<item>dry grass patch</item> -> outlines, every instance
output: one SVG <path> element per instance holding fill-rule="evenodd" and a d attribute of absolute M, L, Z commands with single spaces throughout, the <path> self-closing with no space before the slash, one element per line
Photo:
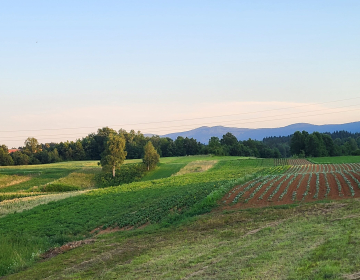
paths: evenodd
<path fill-rule="evenodd" d="M 6 188 L 6 187 L 22 183 L 23 182 L 29 181 L 32 178 L 28 176 L 10 175 L 0 175 L 0 188 Z"/>
<path fill-rule="evenodd" d="M 82 189 L 88 189 L 95 188 L 96 183 L 95 182 L 95 172 L 92 173 L 92 172 L 85 169 L 78 172 L 75 172 L 71 173 L 67 176 L 59 179 L 51 183 L 58 183 L 60 184 L 74 186 L 79 187 Z"/>
<path fill-rule="evenodd" d="M 0 218 L 12 213 L 19 212 L 30 209 L 42 204 L 46 204 L 52 201 L 55 201 L 82 194 L 88 191 L 78 191 L 76 192 L 63 193 L 57 194 L 53 194 L 37 196 L 25 197 L 21 198 L 17 198 L 0 202 Z"/>
<path fill-rule="evenodd" d="M 214 166 L 217 162 L 217 160 L 197 160 L 199 161 L 194 161 L 189 163 L 178 172 L 175 174 L 174 175 L 174 176 L 181 175 L 198 172 L 203 172 L 208 170 Z"/>

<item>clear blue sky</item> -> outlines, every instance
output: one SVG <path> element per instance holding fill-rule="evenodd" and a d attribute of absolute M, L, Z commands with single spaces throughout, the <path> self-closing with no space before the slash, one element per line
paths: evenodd
<path fill-rule="evenodd" d="M 360 1 L 162 1 L 2 1 L 0 9 L 0 131 L 111 125 L 158 121 L 227 114 L 226 108 L 243 104 L 245 108 L 256 109 L 257 105 L 245 106 L 260 101 L 262 109 L 279 108 L 279 102 L 286 106 L 358 97 L 360 86 Z M 337 119 L 289 119 L 288 123 L 304 121 L 323 123 L 359 120 L 355 111 L 350 115 L 337 114 Z M 10 146 L 27 133 L 15 134 L 0 132 L 0 142 Z M 251 127 L 276 126 L 282 123 L 263 124 L 261 122 Z M 236 113 L 236 109 L 232 108 L 230 113 Z M 88 132 L 84 130 L 78 136 Z"/>

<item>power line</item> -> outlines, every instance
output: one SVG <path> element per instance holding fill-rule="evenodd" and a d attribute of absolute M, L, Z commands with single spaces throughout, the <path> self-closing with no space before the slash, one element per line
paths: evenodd
<path fill-rule="evenodd" d="M 235 121 L 237 125 L 249 124 L 254 123 L 259 123 L 273 121 L 288 119 L 298 118 L 299 116 L 298 115 L 290 114 L 285 114 L 279 119 L 270 119 L 258 121 L 248 122 L 241 122 L 239 123 Z M 337 112 L 330 112 L 321 114 L 307 115 L 304 117 L 321 116 L 321 115 L 336 114 L 346 112 L 358 111 L 360 109 L 355 109 L 353 110 L 349 110 Z M 58 134 L 56 135 L 40 135 L 35 137 L 47 137 L 47 139 L 56 139 L 51 137 L 55 137 L 57 138 L 61 136 L 72 136 L 75 134 Z M 8 141 L 15 141 L 20 139 L 21 138 L 27 137 L 28 136 L 18 136 L 19 138 L 5 139 Z M 357 105 L 352 105 L 350 106 L 341 107 L 337 108 L 332 108 L 334 109 L 345 108 L 355 106 L 359 106 Z M 194 124 L 190 125 L 186 125 L 180 126 L 178 127 L 187 127 L 194 126 Z M 288 118 L 284 118 L 283 116 L 287 116 L 285 115 L 290 115 L 292 116 Z M 162 134 L 166 134 L 166 131 L 161 130 Z M 156 128 L 153 129 L 156 130 L 151 132 L 153 133 L 157 133 Z M 172 127 L 163 127 L 166 128 L 174 128 L 174 126 Z M 261 117 L 260 119 L 266 118 L 267 117 Z M 300 113 L 303 114 L 307 112 L 305 112 Z M 254 119 L 258 119 L 260 118 L 252 118 Z M 317 110 L 320 111 L 325 111 L 323 110 Z M 4 138 L 6 137 L 2 137 L 0 138 Z"/>
<path fill-rule="evenodd" d="M 107 126 L 119 127 L 123 126 L 127 126 L 134 125 L 132 126 L 141 125 L 154 124 L 163 123 L 167 123 L 185 121 L 199 120 L 204 119 L 224 117 L 235 116 L 247 114 L 259 113 L 275 111 L 305 107 L 332 103 L 352 100 L 359 99 L 360 97 L 353 97 L 355 98 L 344 99 L 324 102 L 311 104 L 306 104 L 297 106 L 278 108 L 280 109 L 275 109 L 256 111 L 245 112 L 234 114 L 205 117 L 195 118 L 183 119 L 163 121 L 154 122 L 136 123 L 125 124 L 109 125 Z M 98 128 L 100 126 L 89 126 L 87 127 L 83 127 L 61 128 L 51 128 L 45 129 L 23 130 L 1 131 L 0 132 L 1 133 L 24 132 L 50 131 L 63 130 L 86 129 L 94 128 Z"/>
<path fill-rule="evenodd" d="M 234 123 L 239 124 L 238 122 L 240 120 L 232 120 L 228 121 L 205 123 L 201 123 L 184 125 L 170 126 L 172 127 L 166 126 L 168 127 L 155 127 L 145 128 L 148 130 L 155 130 L 159 131 L 159 129 L 175 128 L 179 128 L 193 126 L 202 126 L 206 125 L 223 124 L 230 124 Z M 319 112 L 323 111 L 340 109 L 345 108 L 360 106 L 360 104 L 353 104 L 355 105 L 344 106 L 340 107 L 317 110 L 306 111 L 297 113 L 296 115 L 300 114 L 305 114 L 311 112 Z M 66 134 L 62 134 L 40 135 L 36 137 L 60 136 L 70 136 L 74 135 L 73 133 L 69 134 L 68 133 Z M 241 120 L 255 120 L 267 118 L 266 122 L 267 121 L 269 121 L 269 117 L 265 116 L 266 117 L 249 118 Z M 291 115 L 289 116 L 294 116 L 294 113 L 290 113 L 286 114 L 269 116 L 271 117 L 286 116 Z M 15 137 L 13 136 L 3 136 L 5 137 L 0 137 L 0 139 L 5 139 Z M 245 124 L 252 123 L 254 122 L 241 122 L 240 124 Z M 15 136 L 21 138 L 25 138 L 29 136 L 27 136 Z"/>

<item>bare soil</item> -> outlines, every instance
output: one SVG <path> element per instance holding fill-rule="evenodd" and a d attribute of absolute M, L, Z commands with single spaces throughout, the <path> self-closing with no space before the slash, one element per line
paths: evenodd
<path fill-rule="evenodd" d="M 85 239 L 87 240 L 76 241 L 68 243 L 60 247 L 54 248 L 48 251 L 41 255 L 41 258 L 45 260 L 49 259 L 63 253 L 73 249 L 79 247 L 83 245 L 90 244 L 95 242 L 95 239 Z"/>

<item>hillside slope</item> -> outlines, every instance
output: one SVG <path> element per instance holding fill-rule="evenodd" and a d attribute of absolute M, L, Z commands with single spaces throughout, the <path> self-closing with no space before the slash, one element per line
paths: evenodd
<path fill-rule="evenodd" d="M 96 236 L 92 243 L 64 253 L 45 261 L 38 263 L 32 268 L 7 277 L 5 279 L 154 279 L 329 279 L 355 279 L 360 270 L 360 253 L 358 249 L 360 244 L 360 209 L 358 199 L 338 202 L 305 205 L 286 208 L 267 208 L 237 211 L 218 211 L 189 220 L 183 225 L 161 229 L 155 226 L 129 231 L 120 231 Z"/>
<path fill-rule="evenodd" d="M 292 134 L 296 131 L 300 131 L 304 130 L 310 133 L 317 131 L 322 133 L 325 132 L 332 132 L 344 130 L 353 133 L 360 132 L 360 122 L 351 122 L 353 123 L 339 124 L 320 125 L 316 125 L 305 123 L 299 123 L 277 128 L 263 128 L 255 129 L 243 128 L 229 127 L 219 126 L 209 127 L 205 126 L 197 128 L 192 130 L 181 132 L 166 134 L 161 137 L 169 137 L 175 140 L 179 136 L 193 138 L 197 140 L 202 143 L 208 143 L 209 139 L 213 136 L 221 138 L 225 133 L 229 132 L 236 136 L 238 140 L 247 140 L 250 138 L 256 140 L 261 140 L 265 137 L 278 136 L 287 136 Z"/>

